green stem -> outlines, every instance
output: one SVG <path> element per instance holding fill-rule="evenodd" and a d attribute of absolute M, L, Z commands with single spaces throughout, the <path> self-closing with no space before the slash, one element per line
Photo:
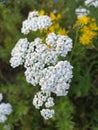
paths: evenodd
<path fill-rule="evenodd" d="M 78 35 L 79 29 L 76 30 L 76 35 L 75 40 L 72 51 L 69 59 L 70 62 L 72 58 L 74 53 L 75 48 L 77 44 L 76 44 L 78 39 Z"/>

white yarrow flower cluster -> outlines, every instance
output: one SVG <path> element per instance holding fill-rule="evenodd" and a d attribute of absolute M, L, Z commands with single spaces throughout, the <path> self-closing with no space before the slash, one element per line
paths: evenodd
<path fill-rule="evenodd" d="M 46 40 L 46 44 L 51 46 L 56 53 L 56 55 L 64 56 L 64 57 L 69 53 L 67 52 L 71 51 L 72 47 L 72 39 L 67 36 L 61 35 L 56 35 L 55 33 L 51 33 L 47 36 Z"/>
<path fill-rule="evenodd" d="M 0 93 L 0 103 L 2 101 L 3 97 L 2 93 Z"/>
<path fill-rule="evenodd" d="M 24 34 L 28 34 L 31 30 L 33 31 L 37 31 L 38 29 L 42 29 L 41 30 L 46 28 L 50 26 L 51 26 L 52 23 L 50 17 L 46 15 L 40 16 L 39 15 L 37 11 L 32 11 L 34 12 L 30 12 L 27 19 L 24 21 L 23 20 L 21 32 Z"/>
<path fill-rule="evenodd" d="M 43 109 L 40 111 L 41 115 L 45 118 L 44 119 L 48 120 L 46 119 L 52 118 L 55 112 L 52 108 L 52 110 L 48 109 Z"/>
<path fill-rule="evenodd" d="M 12 56 L 10 60 L 10 63 L 13 68 L 18 67 L 18 66 L 23 64 L 24 62 L 24 60 L 28 46 L 28 43 L 27 38 L 23 38 L 21 39 L 17 42 L 15 46 L 12 50 L 11 55 Z"/>
<path fill-rule="evenodd" d="M 42 39 L 38 37 L 33 40 L 35 41 L 29 42 L 26 38 L 24 39 L 20 39 L 12 51 L 11 55 L 12 55 L 10 62 L 12 67 L 14 68 L 20 65 L 24 64 L 25 70 L 26 68 L 25 74 L 27 82 L 32 84 L 34 86 L 39 85 L 40 87 L 40 91 L 35 94 L 33 101 L 33 105 L 34 105 L 36 109 L 40 109 L 40 112 L 42 116 L 46 119 L 52 118 L 54 114 L 54 110 L 50 108 L 53 107 L 55 103 L 53 98 L 52 95 L 53 92 L 56 96 L 63 96 L 67 95 L 69 87 L 70 87 L 71 78 L 73 77 L 72 72 L 72 68 L 73 68 L 69 62 L 65 60 L 66 61 L 60 61 L 59 57 L 66 57 L 67 53 L 71 51 L 72 47 L 72 39 L 67 36 L 61 35 L 57 35 L 53 32 L 49 34 L 48 34 L 46 38 Z M 27 20 L 23 21 L 22 32 L 27 35 L 30 31 L 30 30 L 37 31 L 38 29 L 42 29 L 46 28 L 52 24 L 50 20 L 50 17 L 46 16 L 39 16 L 38 12 L 36 11 L 32 11 L 34 12 L 29 13 Z"/>
<path fill-rule="evenodd" d="M 46 43 L 42 43 L 42 39 L 38 38 L 36 38 L 33 42 L 29 43 L 29 48 L 28 46 L 27 54 L 25 58 L 25 62 L 24 65 L 26 69 L 25 74 L 27 82 L 30 83 L 35 86 L 35 85 L 39 84 L 41 79 L 42 79 L 42 75 L 43 71 L 44 70 L 46 65 L 50 65 L 51 64 L 55 65 L 56 64 L 58 60 L 58 56 L 66 56 L 69 51 L 71 51 L 72 45 L 72 40 L 67 36 L 56 35 L 57 34 L 51 33 L 53 34 L 49 34 L 46 39 Z M 48 41 L 53 41 L 55 45 L 55 47 L 53 46 L 52 45 L 50 49 L 47 45 L 48 43 L 48 46 L 50 42 Z M 53 37 L 51 36 L 55 34 L 56 39 L 55 41 Z"/>
<path fill-rule="evenodd" d="M 0 123 L 4 123 L 7 119 L 7 115 L 10 115 L 12 112 L 12 107 L 10 103 L 0 103 Z M 2 97 L 0 101 L 1 101 L 3 97 Z M 1 97 L 1 93 L 0 95 Z"/>
<path fill-rule="evenodd" d="M 86 0 L 85 3 L 85 4 L 87 7 L 92 6 L 94 6 L 96 9 L 98 6 L 98 0 Z"/>
<path fill-rule="evenodd" d="M 51 97 L 49 97 L 46 102 L 45 105 L 46 108 L 50 108 L 50 107 L 54 106 L 54 99 Z"/>
<path fill-rule="evenodd" d="M 47 109 L 42 108 L 44 109 L 40 110 L 41 115 L 45 118 L 43 119 L 48 119 L 53 117 L 54 113 L 55 113 L 53 109 L 49 109 L 54 106 L 55 102 L 54 104 L 54 100 L 51 96 L 51 93 L 48 91 L 39 91 L 39 93 L 38 91 L 34 97 L 33 101 L 33 105 L 34 105 L 36 109 L 41 109 L 41 107 L 45 106 L 46 108 Z"/>
<path fill-rule="evenodd" d="M 34 97 L 33 104 L 38 110 L 41 106 L 42 107 L 43 104 L 46 100 L 49 95 L 50 97 L 50 93 L 46 93 L 42 91 L 39 91 Z"/>
<path fill-rule="evenodd" d="M 79 17 L 86 15 L 84 16 L 86 16 L 90 13 L 89 10 L 88 10 L 85 8 L 80 7 L 76 9 L 75 12 L 78 18 Z"/>
<path fill-rule="evenodd" d="M 68 61 L 62 61 L 58 62 L 55 66 L 51 66 L 47 68 L 44 69 L 42 73 L 43 77 L 42 75 L 42 78 L 39 83 L 41 87 L 41 90 L 45 91 L 49 91 L 54 93 L 58 96 L 65 96 L 67 94 L 69 87 L 70 80 L 72 77 L 72 68 L 73 68 Z"/>

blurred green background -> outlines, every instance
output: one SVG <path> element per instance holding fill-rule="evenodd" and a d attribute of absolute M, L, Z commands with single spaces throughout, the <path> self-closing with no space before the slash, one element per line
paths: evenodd
<path fill-rule="evenodd" d="M 8 125 L 10 128 L 10 130 L 98 130 L 98 36 L 94 42 L 94 47 L 90 47 L 88 48 L 82 45 L 78 45 L 75 49 L 75 52 L 70 62 L 74 66 L 73 73 L 73 77 L 70 89 L 69 90 L 68 96 L 62 97 L 55 97 L 55 108 L 54 108 L 56 112 L 54 117 L 50 120 L 46 121 L 42 118 L 38 110 L 36 110 L 32 104 L 32 101 L 35 93 L 38 91 L 37 88 L 27 83 L 24 74 L 24 68 L 20 67 L 13 69 L 10 66 L 9 61 L 11 56 L 10 52 L 20 38 L 25 37 L 21 32 L 22 21 L 26 19 L 30 11 L 37 10 L 44 10 L 48 13 L 55 11 L 61 15 L 60 25 L 70 31 L 68 35 L 74 40 L 75 40 L 76 31 L 73 28 L 76 20 L 75 9 L 81 6 L 85 7 L 84 4 L 84 0 L 39 0 L 7 0 L 5 1 L 0 1 L 0 91 L 4 96 L 4 102 L 10 102 L 13 107 L 13 113 L 9 116 L 7 121 L 0 125 L 0 130 L 5 130 L 3 126 Z M 91 17 L 96 19 L 98 25 L 98 8 L 89 7 Z M 30 36 L 33 37 L 35 36 Z"/>

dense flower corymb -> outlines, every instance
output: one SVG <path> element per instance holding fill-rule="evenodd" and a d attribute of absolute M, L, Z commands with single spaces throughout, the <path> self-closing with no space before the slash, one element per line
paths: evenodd
<path fill-rule="evenodd" d="M 0 93 L 0 103 L 2 101 L 3 97 L 2 93 Z"/>
<path fill-rule="evenodd" d="M 89 14 L 89 10 L 85 9 L 87 8 L 82 8 L 80 7 L 76 9 L 75 12 L 77 16 L 77 17 L 86 16 Z"/>
<path fill-rule="evenodd" d="M 44 118 L 45 119 L 47 120 L 48 119 L 53 117 L 54 112 L 53 108 L 52 110 L 48 109 L 42 109 L 40 112 L 41 114 Z"/>
<path fill-rule="evenodd" d="M 64 27 L 63 29 L 60 25 L 61 14 L 57 13 L 57 12 L 55 9 L 52 13 L 51 11 L 49 15 L 50 16 L 52 23 L 53 24 L 44 30 L 40 29 L 40 33 L 46 32 L 48 34 L 53 32 L 57 32 L 55 33 L 62 35 L 67 35 L 67 32 Z M 44 10 L 40 10 L 39 15 L 40 16 L 45 15 L 45 11 Z"/>
<path fill-rule="evenodd" d="M 43 38 L 38 37 L 33 40 L 35 41 L 30 42 L 25 38 L 18 41 L 16 45 L 13 49 L 11 53 L 12 56 L 10 60 L 11 65 L 13 68 L 18 67 L 18 66 L 23 64 L 26 70 L 25 72 L 26 80 L 27 82 L 32 84 L 34 86 L 39 85 L 40 87 L 40 91 L 35 94 L 33 101 L 33 105 L 34 105 L 36 109 L 40 109 L 40 112 L 42 116 L 46 119 L 52 118 L 55 112 L 54 109 L 49 109 L 55 105 L 53 96 L 52 98 L 52 93 L 53 93 L 57 96 L 63 96 L 67 95 L 69 87 L 70 87 L 71 78 L 73 77 L 72 72 L 72 68 L 73 68 L 68 60 L 62 61 L 58 58 L 61 57 L 66 57 L 67 53 L 71 51 L 72 47 L 72 40 L 70 37 L 63 35 L 58 35 L 53 32 L 49 33 L 47 33 L 47 36 Z M 27 34 L 31 31 L 30 30 L 36 31 L 39 29 L 46 29 L 47 31 L 47 27 L 51 26 L 52 24 L 50 17 L 46 15 L 45 16 L 43 11 L 41 16 L 37 11 L 32 11 L 34 12 L 29 13 L 28 18 L 23 23 L 22 29 L 22 33 Z"/>
<path fill-rule="evenodd" d="M 85 3 L 85 5 L 89 7 L 89 6 L 93 6 L 97 8 L 98 6 L 98 0 L 86 0 Z"/>
<path fill-rule="evenodd" d="M 41 17 L 37 11 L 32 11 L 34 12 L 30 12 L 27 19 L 24 21 L 23 20 L 21 31 L 22 33 L 27 34 L 32 30 L 33 31 L 37 31 L 39 29 L 44 29 L 50 26 L 51 26 L 52 23 L 50 17 L 46 15 L 41 15 Z"/>
<path fill-rule="evenodd" d="M 7 115 L 10 115 L 12 112 L 12 107 L 10 103 L 0 103 L 0 123 L 2 123 L 6 121 L 7 119 Z M 3 97 L 1 93 L 0 94 L 0 102 L 3 98 Z"/>
<path fill-rule="evenodd" d="M 62 61 L 58 62 L 55 66 L 51 66 L 47 68 L 45 68 L 42 72 L 42 80 L 41 78 L 39 85 L 40 83 L 41 89 L 41 90 L 45 91 L 49 91 L 54 93 L 58 96 L 65 96 L 67 94 L 69 87 L 70 80 L 72 77 L 72 68 L 73 68 L 68 61 Z"/>

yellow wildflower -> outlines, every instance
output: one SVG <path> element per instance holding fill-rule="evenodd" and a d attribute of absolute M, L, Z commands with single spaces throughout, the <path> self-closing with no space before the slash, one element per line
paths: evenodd
<path fill-rule="evenodd" d="M 86 34 L 82 34 L 79 40 L 80 40 L 80 41 L 83 45 L 87 45 L 92 43 L 91 37 L 90 39 Z"/>
<path fill-rule="evenodd" d="M 50 16 L 52 21 L 56 20 L 56 15 L 52 12 L 51 11 Z"/>
<path fill-rule="evenodd" d="M 97 26 L 96 22 L 92 22 L 94 23 L 90 23 L 89 26 L 91 30 L 97 31 L 98 30 L 98 26 Z"/>
<path fill-rule="evenodd" d="M 87 24 L 88 24 L 89 20 L 90 22 L 90 17 L 86 16 L 82 16 L 77 19 L 76 24 L 84 24 L 82 25 Z"/>
<path fill-rule="evenodd" d="M 67 35 L 67 31 L 64 29 L 60 28 L 57 32 L 58 34 L 63 35 Z"/>
<path fill-rule="evenodd" d="M 61 14 L 58 14 L 57 16 L 57 20 L 59 20 L 61 18 Z"/>
<path fill-rule="evenodd" d="M 53 25 L 55 29 L 59 28 L 60 27 L 59 23 L 56 23 Z"/>
<path fill-rule="evenodd" d="M 55 32 L 57 30 L 59 30 L 57 29 L 61 26 L 57 23 L 54 24 L 48 28 L 48 33 L 53 32 Z"/>
<path fill-rule="evenodd" d="M 97 36 L 97 32 L 90 30 L 89 27 L 85 27 L 81 29 L 82 34 L 81 34 L 80 38 L 80 42 L 84 45 L 92 45 L 93 43 L 93 38 Z"/>
<path fill-rule="evenodd" d="M 93 41 L 94 37 L 98 36 L 97 35 L 98 27 L 96 23 L 96 20 L 93 18 L 88 17 L 90 16 L 81 16 L 81 18 L 80 16 L 76 22 L 76 24 L 81 25 L 82 25 L 80 31 L 80 35 L 79 39 L 81 43 L 81 44 L 86 45 L 93 45 Z"/>
<path fill-rule="evenodd" d="M 83 26 L 80 30 L 80 32 L 85 33 L 89 31 L 91 29 L 87 26 Z"/>
<path fill-rule="evenodd" d="M 45 11 L 44 10 L 40 10 L 39 14 L 40 16 L 45 14 Z"/>
<path fill-rule="evenodd" d="M 54 26 L 50 26 L 48 29 L 48 33 L 53 32 L 54 32 Z"/>

